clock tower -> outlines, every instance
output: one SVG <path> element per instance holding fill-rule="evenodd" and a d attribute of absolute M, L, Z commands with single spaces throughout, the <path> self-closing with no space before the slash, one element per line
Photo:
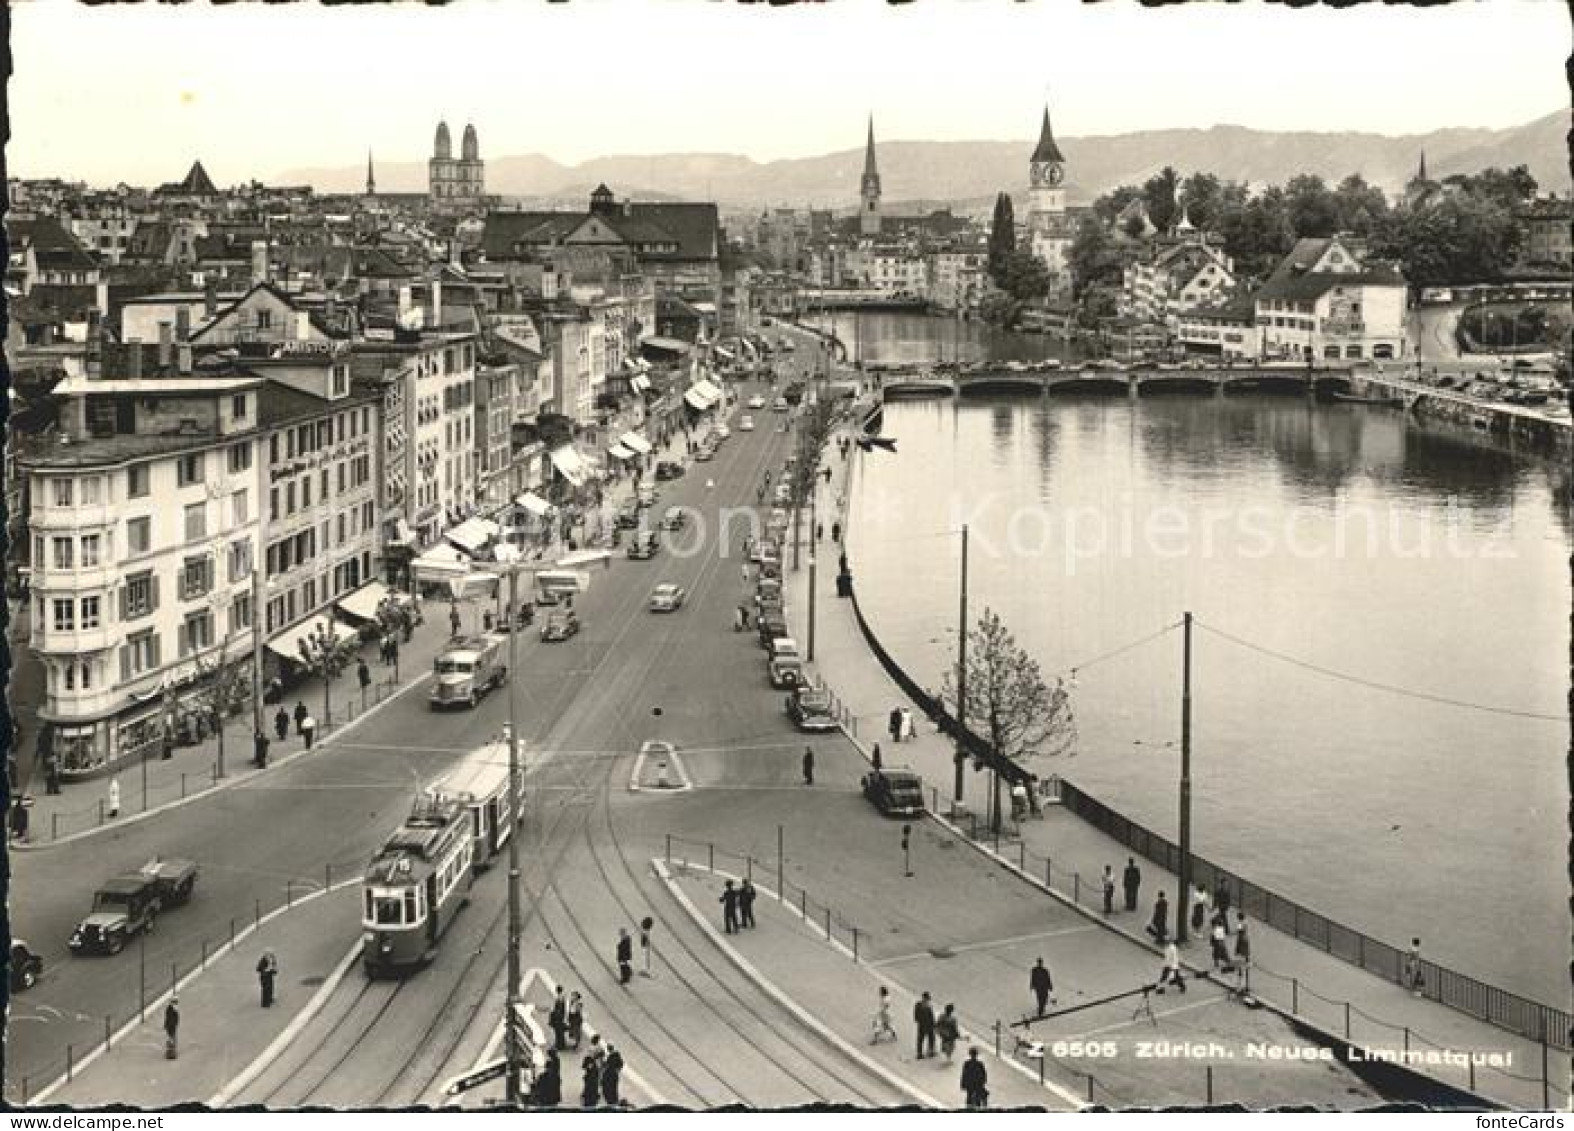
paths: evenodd
<path fill-rule="evenodd" d="M 1052 279 L 1052 294 L 1069 287 L 1069 253 L 1074 234 L 1066 209 L 1064 188 L 1065 159 L 1054 138 L 1047 104 L 1043 115 L 1040 137 L 1030 159 L 1029 222 L 1029 249 L 1046 263 Z"/>
<path fill-rule="evenodd" d="M 865 163 L 860 183 L 860 200 L 859 231 L 861 236 L 876 237 L 881 233 L 881 216 L 880 212 L 881 182 L 876 163 L 872 113 L 869 119 Z"/>

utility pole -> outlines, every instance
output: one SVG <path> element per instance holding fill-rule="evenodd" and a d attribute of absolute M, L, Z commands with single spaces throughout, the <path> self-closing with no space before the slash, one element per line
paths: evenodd
<path fill-rule="evenodd" d="M 1183 691 L 1181 721 L 1181 771 L 1179 791 L 1179 889 L 1176 901 L 1177 926 L 1175 934 L 1178 944 L 1187 943 L 1187 914 L 1191 891 L 1191 662 L 1192 615 L 1189 611 L 1183 615 Z"/>
<path fill-rule="evenodd" d="M 263 687 L 262 676 L 264 611 L 261 606 L 261 564 L 257 559 L 255 551 L 256 542 L 250 544 L 253 557 L 251 573 L 251 625 L 253 637 L 252 662 L 253 728 L 255 734 L 263 733 Z"/>
<path fill-rule="evenodd" d="M 956 720 L 958 729 L 956 736 L 954 794 L 955 807 L 960 808 L 964 797 L 964 770 L 966 755 L 965 740 L 967 693 L 966 645 L 968 621 L 968 528 L 965 524 L 961 532 L 961 572 L 958 631 Z"/>
<path fill-rule="evenodd" d="M 517 623 L 509 626 L 508 671 L 509 693 L 509 722 L 507 726 L 509 777 L 510 817 L 516 824 L 509 841 L 508 934 L 506 1010 L 505 1022 L 506 1097 L 509 1107 L 522 1107 L 521 1072 L 523 1057 L 523 1044 L 520 1029 L 520 939 L 521 929 L 520 896 L 519 826 L 522 819 L 522 798 L 519 747 L 520 714 L 519 705 L 518 639 L 520 634 Z M 509 569 L 509 606 L 517 617 L 518 599 L 517 586 L 518 566 L 517 562 Z"/>
<path fill-rule="evenodd" d="M 809 571 L 806 660 L 810 662 L 814 661 L 816 614 L 817 545 L 811 545 L 808 561 Z M 810 506 L 810 525 L 812 534 L 817 533 L 817 496 L 811 487 Z"/>

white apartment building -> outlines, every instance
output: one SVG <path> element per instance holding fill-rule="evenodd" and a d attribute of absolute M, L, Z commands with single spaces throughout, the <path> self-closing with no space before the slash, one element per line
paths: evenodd
<path fill-rule="evenodd" d="M 1263 357 L 1329 360 L 1396 359 L 1405 356 L 1405 319 L 1408 285 L 1395 268 L 1387 264 L 1365 264 L 1352 246 L 1337 236 L 1320 239 L 1301 239 L 1255 295 L 1255 318 Z"/>
<path fill-rule="evenodd" d="M 34 562 L 32 643 L 47 673 L 42 720 L 51 725 L 62 771 L 68 776 L 100 771 L 152 751 L 204 665 L 228 657 L 248 666 L 253 644 L 254 568 L 260 542 L 259 377 L 186 375 L 132 380 L 69 378 L 54 391 L 64 399 L 60 442 L 17 459 L 29 482 Z"/>

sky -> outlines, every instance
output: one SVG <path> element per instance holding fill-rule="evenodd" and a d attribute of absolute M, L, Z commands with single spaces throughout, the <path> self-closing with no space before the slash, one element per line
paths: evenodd
<path fill-rule="evenodd" d="M 1059 135 L 1073 137 L 1232 123 L 1263 129 L 1416 133 L 1453 126 L 1508 128 L 1569 105 L 1562 65 L 1572 45 L 1569 11 L 1557 0 L 1473 0 L 1431 8 L 1367 4 L 1344 10 L 1245 3 L 1148 9 L 1119 0 L 1085 7 L 1065 0 L 926 0 L 896 8 L 871 0 L 777 7 L 698 0 L 462 0 L 441 8 L 411 5 L 79 5 L 60 0 L 21 0 L 13 7 L 10 164 L 14 174 L 148 185 L 179 178 L 198 157 L 221 187 L 300 168 L 362 164 L 370 148 L 380 161 L 424 161 L 439 118 L 449 120 L 456 152 L 464 123 L 475 122 L 484 158 L 537 152 L 569 165 L 600 155 L 725 151 L 763 160 L 816 155 L 861 146 L 866 112 L 874 112 L 880 140 L 1012 140 L 1033 138 L 1047 96 Z"/>

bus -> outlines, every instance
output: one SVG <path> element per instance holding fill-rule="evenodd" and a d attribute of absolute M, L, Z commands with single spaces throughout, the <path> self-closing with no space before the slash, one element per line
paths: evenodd
<path fill-rule="evenodd" d="M 492 741 L 471 752 L 448 774 L 432 786 L 429 792 L 436 797 L 463 805 L 470 818 L 472 841 L 472 865 L 477 872 L 484 871 L 509 840 L 523 816 L 524 790 L 522 765 L 518 783 L 521 811 L 515 814 L 509 783 L 509 750 L 507 741 Z"/>

